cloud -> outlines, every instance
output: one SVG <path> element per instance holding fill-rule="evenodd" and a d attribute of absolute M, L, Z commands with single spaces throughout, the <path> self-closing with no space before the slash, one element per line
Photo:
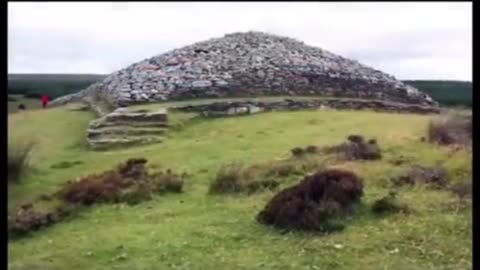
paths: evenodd
<path fill-rule="evenodd" d="M 227 3 L 205 2 L 201 3 L 187 2 L 182 3 L 128 2 L 106 3 L 83 2 L 62 3 L 46 2 L 42 3 L 10 2 L 8 6 L 9 72 L 53 73 L 58 72 L 87 73 L 109 73 L 146 58 L 195 42 L 215 37 L 220 37 L 227 33 L 254 30 L 293 37 L 313 46 L 318 46 L 346 57 L 350 57 L 402 79 L 454 79 L 471 80 L 472 36 L 472 7 L 471 3 L 317 3 L 312 2 L 292 3 L 285 2 Z"/>

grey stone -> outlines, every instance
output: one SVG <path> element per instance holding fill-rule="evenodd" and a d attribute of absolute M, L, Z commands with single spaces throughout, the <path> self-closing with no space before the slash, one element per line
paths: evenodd
<path fill-rule="evenodd" d="M 137 102 L 189 98 L 204 98 L 231 93 L 236 96 L 268 95 L 273 93 L 277 95 L 297 95 L 307 93 L 318 96 L 327 95 L 356 98 L 360 97 L 374 99 L 380 97 L 384 100 L 413 104 L 438 105 L 431 97 L 397 80 L 392 76 L 322 49 L 307 45 L 295 39 L 258 32 L 231 33 L 222 37 L 200 42 L 140 61 L 111 74 L 101 82 L 92 85 L 78 94 L 62 97 L 52 102 L 53 105 L 59 105 L 81 99 L 90 94 L 95 94 L 106 100 L 109 104 L 118 105 L 120 101 L 132 103 Z M 120 95 L 119 93 L 131 93 L 127 100 L 127 95 Z M 163 94 L 157 96 L 153 89 Z"/>
<path fill-rule="evenodd" d="M 192 86 L 195 88 L 202 88 L 212 86 L 212 82 L 210 81 L 204 80 L 200 80 L 198 81 L 194 81 L 192 82 Z"/>

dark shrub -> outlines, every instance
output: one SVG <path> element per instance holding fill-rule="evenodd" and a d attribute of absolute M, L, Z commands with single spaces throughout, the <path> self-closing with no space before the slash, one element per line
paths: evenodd
<path fill-rule="evenodd" d="M 128 204 L 133 205 L 138 204 L 144 201 L 150 200 L 152 197 L 152 190 L 150 186 L 149 186 L 147 182 L 139 181 L 128 188 L 123 190 L 118 198 L 118 201 L 122 202 L 126 202 Z"/>
<path fill-rule="evenodd" d="M 311 153 L 311 154 L 319 152 L 318 151 L 318 147 L 314 145 L 310 145 L 306 147 L 305 150 L 306 153 Z"/>
<path fill-rule="evenodd" d="M 323 148 L 322 151 L 328 154 L 333 153 L 339 154 L 341 158 L 347 160 L 377 160 L 382 158 L 381 150 L 377 143 L 375 139 L 371 139 L 365 143 L 363 137 L 358 135 L 350 135 L 348 138 L 348 142 L 340 144 L 335 146 L 327 147 Z"/>
<path fill-rule="evenodd" d="M 97 202 L 101 202 L 114 201 L 120 193 L 122 186 L 122 176 L 115 171 L 109 171 L 100 175 L 94 175 L 88 176 L 66 186 L 63 192 L 63 199 L 70 203 L 76 203 L 86 205 L 90 205 Z"/>
<path fill-rule="evenodd" d="M 120 175 L 125 178 L 140 179 L 144 179 L 146 178 L 146 174 L 145 165 L 147 162 L 147 160 L 142 158 L 135 158 L 131 159 L 128 159 L 126 163 L 122 164 L 119 165 L 117 170 Z"/>
<path fill-rule="evenodd" d="M 19 104 L 17 108 L 19 110 L 26 110 L 26 106 L 23 104 Z"/>
<path fill-rule="evenodd" d="M 256 181 L 249 183 L 246 185 L 246 189 L 248 193 L 253 193 L 258 191 L 261 190 L 267 189 L 272 190 L 278 187 L 280 183 L 274 180 L 259 180 L 261 181 Z"/>
<path fill-rule="evenodd" d="M 341 170 L 333 169 L 331 170 L 322 171 L 310 176 L 306 176 L 303 181 L 296 185 L 285 189 L 276 194 L 265 207 L 257 216 L 257 221 L 261 223 L 285 229 L 310 230 L 314 230 L 327 231 L 340 228 L 334 221 L 343 215 L 349 213 L 353 210 L 353 206 L 360 202 L 360 199 L 363 194 L 363 188 L 362 179 L 352 172 Z"/>
<path fill-rule="evenodd" d="M 391 179 L 392 183 L 396 186 L 409 185 L 414 185 L 420 183 L 426 184 L 437 188 L 445 186 L 447 183 L 447 173 L 445 169 L 440 167 L 431 167 L 413 166 L 410 170 L 403 174 L 397 177 Z"/>
<path fill-rule="evenodd" d="M 178 193 L 182 192 L 183 184 L 183 178 L 186 176 L 181 176 L 171 172 L 171 170 L 167 170 L 166 172 L 160 172 L 149 176 L 149 178 L 152 183 L 154 191 L 159 192 L 169 191 L 173 192 Z"/>
<path fill-rule="evenodd" d="M 268 177 L 286 177 L 297 172 L 297 169 L 294 163 L 283 161 L 279 161 L 281 162 L 274 162 L 266 166 L 266 171 L 265 175 Z"/>
<path fill-rule="evenodd" d="M 34 143 L 23 143 L 21 144 L 12 144 L 8 145 L 8 163 L 7 167 L 8 179 L 9 182 L 16 182 L 20 180 L 22 176 L 24 176 L 28 171 L 30 167 L 29 164 L 29 157 L 33 149 Z"/>
<path fill-rule="evenodd" d="M 291 149 L 291 152 L 293 156 L 298 157 L 303 155 L 305 151 L 303 151 L 305 150 L 299 147 L 294 147 L 296 148 Z"/>
<path fill-rule="evenodd" d="M 67 161 L 63 161 L 58 163 L 57 163 L 50 166 L 52 169 L 65 169 L 73 167 L 77 165 L 83 164 L 83 162 L 81 161 L 72 161 L 74 162 Z"/>
<path fill-rule="evenodd" d="M 363 136 L 359 135 L 349 135 L 347 138 L 347 140 L 353 143 L 355 143 L 359 144 L 364 143 L 364 139 Z"/>
<path fill-rule="evenodd" d="M 434 119 L 429 123 L 428 132 L 428 140 L 432 143 L 436 143 L 441 145 L 462 144 L 466 145 L 471 143 L 472 135 L 472 123 L 471 118 L 464 118 L 452 116 L 445 116 L 442 118 Z"/>
<path fill-rule="evenodd" d="M 396 197 L 396 195 L 394 192 L 390 192 L 388 195 L 378 200 L 376 200 L 372 206 L 372 211 L 377 214 L 391 214 L 400 212 L 407 213 L 409 212 L 409 209 L 407 205 L 403 203 L 400 203 Z"/>

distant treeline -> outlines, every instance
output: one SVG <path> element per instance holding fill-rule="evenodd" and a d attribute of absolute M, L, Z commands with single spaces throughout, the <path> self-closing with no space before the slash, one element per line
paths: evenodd
<path fill-rule="evenodd" d="M 440 104 L 448 106 L 464 106 L 471 107 L 473 98 L 472 89 L 472 82 L 458 81 L 436 81 L 410 80 L 404 82 L 411 85 L 424 92 L 428 94 L 435 100 L 439 102 Z"/>
<path fill-rule="evenodd" d="M 105 75 L 87 74 L 8 74 L 8 94 L 17 94 L 32 98 L 38 98 L 43 94 L 47 94 L 52 99 L 65 95 L 77 92 L 84 89 L 90 85 L 105 78 Z"/>
<path fill-rule="evenodd" d="M 38 98 L 42 94 L 46 94 L 53 99 L 68 94 L 77 92 L 100 80 L 104 79 L 107 75 L 89 74 L 8 74 L 8 93 L 25 95 L 27 97 Z M 461 81 L 437 81 L 409 80 L 404 82 L 411 85 L 428 94 L 443 105 L 452 106 L 472 106 L 472 83 Z"/>

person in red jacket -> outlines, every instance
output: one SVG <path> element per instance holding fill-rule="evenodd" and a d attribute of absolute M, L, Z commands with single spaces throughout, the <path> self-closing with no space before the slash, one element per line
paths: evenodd
<path fill-rule="evenodd" d="M 43 108 L 46 108 L 47 105 L 49 100 L 48 96 L 45 94 L 43 96 L 42 94 L 41 100 Z"/>

